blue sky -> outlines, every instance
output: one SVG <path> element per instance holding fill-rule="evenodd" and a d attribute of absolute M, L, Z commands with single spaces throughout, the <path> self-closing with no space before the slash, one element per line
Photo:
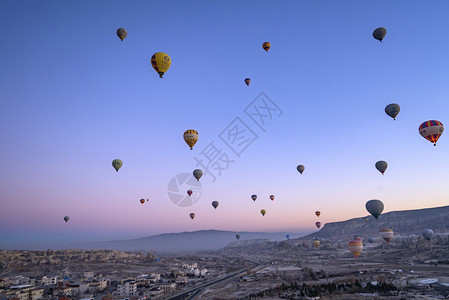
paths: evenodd
<path fill-rule="evenodd" d="M 365 202 L 371 199 L 383 200 L 386 211 L 412 209 L 447 205 L 449 180 L 447 151 L 449 144 L 444 132 L 436 147 L 419 135 L 418 125 L 433 118 L 447 125 L 449 117 L 448 96 L 449 44 L 446 38 L 448 1 L 215 1 L 135 1 L 127 3 L 115 1 L 2 1 L 0 15 L 2 33 L 0 71 L 1 110 L 0 125 L 2 168 L 0 175 L 0 235 L 3 248 L 53 238 L 57 241 L 137 237 L 160 233 L 207 229 L 302 232 L 314 230 L 315 210 L 320 210 L 322 224 L 366 215 Z M 177 207 L 167 197 L 167 184 L 174 175 L 196 169 L 195 159 L 211 141 L 235 161 L 213 183 L 210 175 L 202 177 L 202 196 L 192 207 Z M 218 137 L 236 117 L 240 117 L 258 137 L 238 158 Z M 281 115 L 270 120 L 263 132 L 243 111 L 262 92 L 282 110 Z M 169 54 L 173 64 L 161 80 L 149 64 L 152 54 L 160 51 Z M 181 136 L 186 129 L 196 129 L 200 136 L 192 152 Z M 384 106 L 397 102 L 402 108 L 395 122 L 384 113 Z M 381 25 L 388 30 L 383 44 L 372 38 L 372 31 Z M 384 177 L 373 167 L 377 160 L 386 160 L 389 165 Z M 129 36 L 121 43 L 115 33 L 118 27 L 125 27 Z M 117 174 L 110 161 L 119 157 L 125 164 Z M 261 48 L 264 41 L 271 41 L 272 48 L 267 53 Z M 304 175 L 295 171 L 298 164 L 306 165 Z M 215 211 L 210 204 L 214 199 L 221 203 Z M 248 88 L 243 81 L 247 76 L 253 80 Z M 194 222 L 188 216 L 191 211 L 197 213 Z M 253 194 L 260 196 L 255 203 L 249 198 Z M 262 208 L 268 210 L 265 218 L 259 214 Z M 72 218 L 67 224 L 62 219 L 66 214 Z M 151 199 L 141 206 L 139 198 Z M 273 202 L 268 198 L 271 193 L 276 197 Z"/>

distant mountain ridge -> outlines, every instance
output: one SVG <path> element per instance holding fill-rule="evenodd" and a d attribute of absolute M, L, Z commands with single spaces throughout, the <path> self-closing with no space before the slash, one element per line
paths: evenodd
<path fill-rule="evenodd" d="M 80 243 L 68 245 L 64 247 L 58 247 L 58 249 L 66 249 L 70 248 L 79 249 L 104 249 L 128 251 L 140 250 L 147 251 L 154 251 L 164 253 L 173 253 L 192 252 L 206 250 L 214 250 L 222 248 L 232 242 L 237 241 L 236 234 L 240 234 L 240 241 L 247 240 L 258 239 L 271 240 L 275 241 L 284 240 L 287 233 L 279 232 L 274 233 L 262 232 L 238 232 L 214 230 L 203 230 L 190 232 L 172 233 L 167 233 L 135 239 L 125 240 L 118 240 L 89 243 Z M 298 235 L 301 236 L 307 233 L 303 233 Z"/>
<path fill-rule="evenodd" d="M 399 211 L 395 211 L 382 214 L 377 221 L 373 216 L 369 215 L 364 217 L 351 219 L 346 221 L 329 223 L 325 224 L 322 229 L 317 232 L 301 237 L 300 240 L 307 240 L 316 237 L 333 241 L 342 240 L 346 240 L 353 237 L 353 235 L 360 235 L 361 237 L 378 236 L 380 228 L 392 227 L 394 231 L 395 235 L 409 235 L 413 234 L 420 235 L 422 230 L 426 228 L 430 228 L 436 233 L 449 231 L 449 206 L 440 207 L 413 210 Z"/>

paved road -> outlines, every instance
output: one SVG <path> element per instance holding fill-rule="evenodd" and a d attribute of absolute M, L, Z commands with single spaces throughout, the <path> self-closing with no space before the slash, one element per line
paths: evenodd
<path fill-rule="evenodd" d="M 182 293 L 168 298 L 168 300 L 182 300 L 180 299 L 188 300 L 192 299 L 197 295 L 206 287 L 217 283 L 231 278 L 247 272 L 247 270 L 246 269 L 231 274 L 221 278 L 215 280 L 193 288 Z"/>

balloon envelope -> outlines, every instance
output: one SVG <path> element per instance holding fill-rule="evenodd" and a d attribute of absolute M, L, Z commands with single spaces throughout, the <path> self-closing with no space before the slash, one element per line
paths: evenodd
<path fill-rule="evenodd" d="M 193 175 L 199 182 L 199 180 L 202 176 L 203 175 L 203 171 L 200 169 L 196 169 L 193 171 Z"/>
<path fill-rule="evenodd" d="M 395 120 L 396 117 L 400 111 L 400 106 L 397 104 L 393 103 L 388 105 L 385 107 L 385 113 L 391 117 Z"/>
<path fill-rule="evenodd" d="M 349 241 L 348 246 L 349 250 L 351 251 L 353 255 L 357 258 L 363 250 L 363 245 L 361 241 L 357 240 L 354 240 L 350 242 Z"/>
<path fill-rule="evenodd" d="M 64 219 L 65 222 L 69 222 L 67 221 L 71 218 L 69 216 L 65 216 Z"/>
<path fill-rule="evenodd" d="M 378 27 L 380 28 L 376 28 L 373 33 L 373 37 L 377 40 L 379 40 L 381 43 L 382 41 L 386 35 L 386 29 L 382 27 Z"/>
<path fill-rule="evenodd" d="M 218 207 L 219 203 L 218 201 L 214 201 L 213 200 L 212 205 L 215 209 Z"/>
<path fill-rule="evenodd" d="M 183 137 L 186 143 L 190 146 L 190 150 L 193 150 L 193 147 L 196 143 L 199 137 L 198 131 L 191 129 L 184 131 Z"/>
<path fill-rule="evenodd" d="M 116 34 L 117 32 L 117 36 L 121 39 L 122 42 L 123 40 L 123 39 L 127 37 L 127 31 L 123 28 L 118 28 Z"/>
<path fill-rule="evenodd" d="M 257 197 L 257 195 L 252 195 L 251 197 L 253 201 L 256 201 Z"/>
<path fill-rule="evenodd" d="M 424 229 L 423 231 L 422 229 L 422 234 L 425 239 L 429 241 L 431 240 L 434 234 L 433 230 L 429 229 Z"/>
<path fill-rule="evenodd" d="M 275 195 L 270 195 L 270 199 L 273 201 L 275 197 L 273 196 Z"/>
<path fill-rule="evenodd" d="M 393 235 L 393 230 L 390 228 L 381 228 L 379 232 L 382 238 L 388 243 L 392 239 Z"/>
<path fill-rule="evenodd" d="M 247 86 L 249 86 L 249 85 L 251 81 L 251 79 L 250 78 L 246 78 L 244 81 Z"/>
<path fill-rule="evenodd" d="M 318 229 L 321 227 L 321 222 L 316 222 L 315 224 Z"/>
<path fill-rule="evenodd" d="M 383 204 L 380 200 L 374 199 L 375 200 L 370 200 L 366 203 L 366 207 L 367 211 L 377 219 L 378 219 L 384 209 L 384 205 Z"/>
<path fill-rule="evenodd" d="M 261 213 L 263 216 L 266 214 L 266 210 L 264 209 L 263 210 L 262 208 Z"/>
<path fill-rule="evenodd" d="M 316 211 L 315 213 L 317 217 L 319 217 L 321 213 L 319 212 L 321 211 Z"/>
<path fill-rule="evenodd" d="M 300 172 L 302 174 L 304 172 L 305 168 L 303 165 L 298 165 L 297 168 L 298 172 Z"/>
<path fill-rule="evenodd" d="M 271 43 L 269 42 L 264 42 L 262 46 L 264 50 L 268 52 L 268 51 L 271 47 Z"/>
<path fill-rule="evenodd" d="M 443 134 L 444 128 L 443 124 L 439 121 L 435 120 L 428 120 L 430 121 L 423 122 L 419 127 L 419 132 L 423 137 L 431 142 L 436 146 L 436 143 L 441 135 Z"/>
<path fill-rule="evenodd" d="M 193 220 L 195 216 L 195 214 L 194 213 L 190 213 L 190 218 Z"/>
<path fill-rule="evenodd" d="M 145 203 L 145 199 L 140 199 L 140 203 L 143 204 Z"/>
<path fill-rule="evenodd" d="M 156 52 L 151 58 L 151 64 L 155 71 L 159 74 L 160 78 L 163 78 L 163 76 L 168 69 L 169 69 L 171 64 L 171 60 L 168 54 L 161 52 Z"/>
<path fill-rule="evenodd" d="M 118 171 L 121 167 L 122 167 L 123 163 L 120 159 L 115 159 L 112 161 L 112 165 L 116 171 L 117 173 Z"/>
<path fill-rule="evenodd" d="M 312 245 L 316 248 L 318 248 L 320 245 L 320 241 L 318 239 L 314 239 L 312 243 Z"/>
<path fill-rule="evenodd" d="M 192 190 L 188 190 L 187 193 L 190 197 L 191 196 L 193 192 Z"/>
<path fill-rule="evenodd" d="M 386 170 L 388 166 L 387 162 L 383 161 L 379 161 L 377 162 L 376 162 L 375 166 L 377 170 L 383 174 Z"/>

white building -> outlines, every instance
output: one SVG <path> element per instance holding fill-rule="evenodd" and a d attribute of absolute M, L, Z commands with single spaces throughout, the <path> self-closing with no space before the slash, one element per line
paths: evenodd
<path fill-rule="evenodd" d="M 120 284 L 118 284 L 117 287 L 117 293 L 121 296 L 131 295 L 135 295 L 137 292 L 137 283 L 134 281 L 127 281 Z"/>
<path fill-rule="evenodd" d="M 59 276 L 43 276 L 42 279 L 42 285 L 55 285 L 59 280 L 60 279 Z"/>
<path fill-rule="evenodd" d="M 188 264 L 186 263 L 182 263 L 182 268 L 190 269 L 194 269 L 198 267 L 197 264 L 197 263 Z"/>

